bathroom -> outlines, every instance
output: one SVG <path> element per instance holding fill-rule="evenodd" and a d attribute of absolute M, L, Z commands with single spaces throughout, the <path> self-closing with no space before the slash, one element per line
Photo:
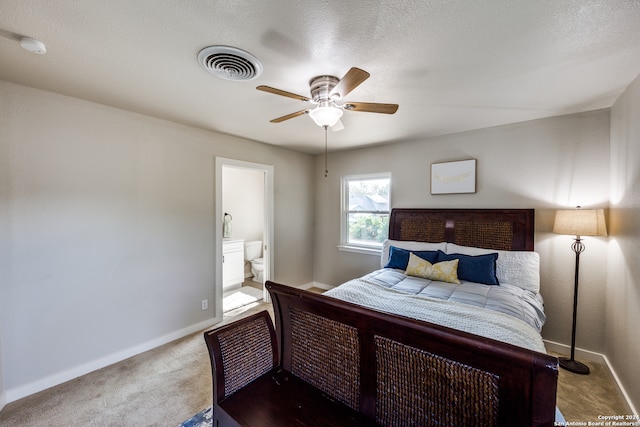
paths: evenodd
<path fill-rule="evenodd" d="M 225 165 L 222 169 L 222 199 L 223 225 L 223 310 L 225 312 L 247 305 L 262 299 L 264 275 L 263 253 L 265 226 L 265 173 L 261 170 Z"/>

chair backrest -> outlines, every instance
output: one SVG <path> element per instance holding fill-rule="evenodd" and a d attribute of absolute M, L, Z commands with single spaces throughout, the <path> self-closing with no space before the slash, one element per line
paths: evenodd
<path fill-rule="evenodd" d="M 212 367 L 213 389 L 214 400 L 218 402 L 240 389 L 279 364 L 275 333 L 271 318 L 267 311 L 265 310 L 225 326 L 205 332 L 204 336 L 209 352 Z"/>

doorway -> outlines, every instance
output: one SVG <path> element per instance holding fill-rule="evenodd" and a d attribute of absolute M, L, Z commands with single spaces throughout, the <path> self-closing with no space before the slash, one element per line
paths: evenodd
<path fill-rule="evenodd" d="M 261 296 L 265 302 L 269 302 L 269 296 L 264 286 L 264 282 L 271 279 L 273 267 L 273 166 L 225 158 L 217 157 L 216 162 L 215 206 L 216 236 L 215 308 L 216 318 L 222 319 L 222 314 L 226 309 L 223 304 L 225 294 L 229 295 L 236 289 L 244 288 L 245 292 L 227 299 L 227 304 L 237 304 L 242 301 Z M 261 242 L 261 251 L 262 265 L 252 269 L 249 262 L 244 262 L 244 251 L 242 254 L 243 278 L 228 280 L 230 276 L 241 274 L 235 271 L 238 267 L 230 267 L 232 263 L 241 262 L 233 259 L 239 255 L 228 251 L 233 248 L 243 250 L 245 242 L 253 246 L 255 252 L 256 242 Z M 251 270 L 263 270 L 258 273 Z M 230 268 L 234 271 L 229 274 Z"/>

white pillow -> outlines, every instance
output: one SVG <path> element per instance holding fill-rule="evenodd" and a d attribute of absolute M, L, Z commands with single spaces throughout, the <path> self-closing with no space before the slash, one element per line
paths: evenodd
<path fill-rule="evenodd" d="M 449 242 L 446 249 L 447 254 L 456 253 L 471 255 L 481 255 L 491 253 L 498 253 L 498 258 L 496 262 L 496 273 L 499 283 L 505 283 L 520 287 L 538 294 L 540 290 L 539 255 L 537 252 L 529 251 L 514 251 L 494 250 L 457 245 Z"/>
<path fill-rule="evenodd" d="M 435 251 L 440 250 L 445 251 L 447 246 L 447 242 L 436 243 L 432 243 L 412 241 L 406 241 L 390 240 L 388 239 L 383 242 L 381 257 L 381 267 L 384 267 L 388 263 L 390 247 L 393 246 L 412 251 Z"/>

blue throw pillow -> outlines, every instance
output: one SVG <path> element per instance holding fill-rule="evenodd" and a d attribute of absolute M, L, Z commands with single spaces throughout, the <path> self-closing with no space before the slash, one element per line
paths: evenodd
<path fill-rule="evenodd" d="M 393 268 L 397 269 L 406 270 L 409 261 L 409 257 L 410 253 L 414 253 L 417 256 L 428 261 L 434 265 L 437 261 L 438 255 L 438 251 L 412 251 L 400 248 L 394 246 L 390 246 L 390 250 L 388 263 L 383 268 Z"/>
<path fill-rule="evenodd" d="M 449 261 L 455 259 L 459 259 L 458 270 L 458 278 L 463 280 L 490 285 L 499 285 L 496 273 L 496 261 L 498 258 L 498 253 L 493 253 L 474 256 L 462 254 L 447 254 L 439 250 L 438 253 L 438 262 L 443 261 Z"/>

